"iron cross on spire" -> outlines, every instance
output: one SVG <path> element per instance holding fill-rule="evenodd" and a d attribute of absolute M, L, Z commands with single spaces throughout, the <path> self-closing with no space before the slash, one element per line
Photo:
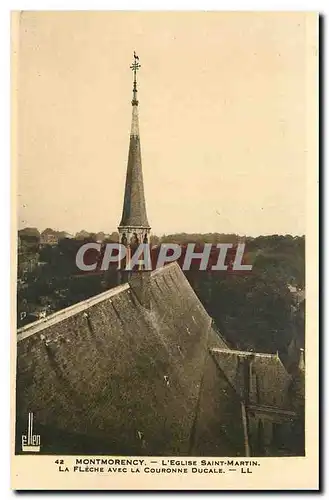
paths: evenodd
<path fill-rule="evenodd" d="M 137 72 L 141 67 L 141 65 L 139 63 L 139 57 L 137 56 L 135 50 L 134 52 L 134 61 L 130 67 L 134 73 L 133 90 L 133 94 L 132 105 L 138 105 L 137 94 L 137 80 L 136 78 Z"/>

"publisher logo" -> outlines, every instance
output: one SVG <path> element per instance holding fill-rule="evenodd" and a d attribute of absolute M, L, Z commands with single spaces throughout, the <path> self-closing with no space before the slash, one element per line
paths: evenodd
<path fill-rule="evenodd" d="M 25 452 L 40 452 L 40 435 L 34 434 L 33 433 L 33 414 L 31 411 L 28 415 L 28 420 L 27 433 L 26 435 L 22 435 L 22 451 Z"/>

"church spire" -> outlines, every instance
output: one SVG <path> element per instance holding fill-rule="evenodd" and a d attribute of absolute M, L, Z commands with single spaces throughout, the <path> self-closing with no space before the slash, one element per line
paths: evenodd
<path fill-rule="evenodd" d="M 132 119 L 130 139 L 128 160 L 125 189 L 123 209 L 121 221 L 119 227 L 119 233 L 129 232 L 129 228 L 138 229 L 142 230 L 145 229 L 150 230 L 146 212 L 142 169 L 140 141 L 138 117 L 138 106 L 139 102 L 137 98 L 137 71 L 140 69 L 139 58 L 134 51 L 134 61 L 130 67 L 133 72 L 133 97 L 131 102 L 132 106 Z"/>

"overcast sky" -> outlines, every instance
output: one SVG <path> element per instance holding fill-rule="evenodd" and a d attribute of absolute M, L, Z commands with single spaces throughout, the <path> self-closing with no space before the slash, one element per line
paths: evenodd
<path fill-rule="evenodd" d="M 20 14 L 17 147 L 19 218 L 19 227 L 35 226 L 42 230 L 49 227 L 74 233 L 81 229 L 110 232 L 116 229 L 121 216 L 130 131 L 132 75 L 129 68 L 134 50 L 139 54 L 142 68 L 139 73 L 139 112 L 145 192 L 149 221 L 155 234 L 178 232 L 233 232 L 241 234 L 303 234 L 305 230 L 305 200 L 307 156 L 307 124 L 309 81 L 308 59 L 317 50 L 308 29 L 311 14 L 263 13 L 178 13 L 27 12 Z"/>

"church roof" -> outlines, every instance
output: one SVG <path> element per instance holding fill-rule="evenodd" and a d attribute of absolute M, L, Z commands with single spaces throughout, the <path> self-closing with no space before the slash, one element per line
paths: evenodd
<path fill-rule="evenodd" d="M 289 409 L 290 403 L 288 396 L 288 390 L 292 380 L 277 354 L 260 353 L 245 351 L 232 350 L 225 348 L 212 348 L 211 353 L 218 366 L 239 394 L 243 395 L 249 404 L 253 404 L 284 409 Z"/>
<path fill-rule="evenodd" d="M 223 404 L 223 411 L 217 414 L 213 405 L 221 405 L 221 401 L 229 398 L 230 404 L 239 406 L 237 395 L 232 391 L 220 400 L 208 386 L 213 387 L 218 376 L 213 377 L 216 367 L 209 353 L 210 348 L 226 348 L 226 344 L 212 328 L 212 322 L 178 265 L 174 263 L 151 273 L 149 282 L 151 301 L 150 309 L 143 306 L 129 283 L 122 285 L 25 327 L 19 330 L 17 348 L 17 434 L 25 431 L 27 413 L 33 411 L 35 424 L 43 435 L 44 453 L 52 449 L 63 454 L 68 446 L 68 452 L 108 453 L 158 455 L 188 455 L 193 448 L 194 454 L 202 454 L 204 446 L 211 447 L 211 442 L 216 442 L 216 454 L 222 445 L 226 451 L 231 442 L 225 440 L 225 434 L 218 434 L 216 430 L 222 418 L 229 425 Z M 207 438 L 201 440 L 198 429 Z M 219 374 L 221 384 L 228 384 Z M 239 443 L 243 455 L 243 443 Z"/>
<path fill-rule="evenodd" d="M 18 330 L 17 347 L 16 420 L 17 454 L 21 436 L 25 431 L 28 412 L 33 412 L 36 430 L 41 436 L 43 453 L 135 455 L 246 456 L 248 445 L 245 413 L 270 411 L 294 417 L 288 400 L 291 378 L 276 355 L 231 350 L 213 326 L 213 322 L 205 310 L 177 263 L 173 263 L 149 273 L 139 273 L 141 286 L 148 287 L 148 300 L 143 303 L 143 295 L 133 280 L 26 326 Z"/>

